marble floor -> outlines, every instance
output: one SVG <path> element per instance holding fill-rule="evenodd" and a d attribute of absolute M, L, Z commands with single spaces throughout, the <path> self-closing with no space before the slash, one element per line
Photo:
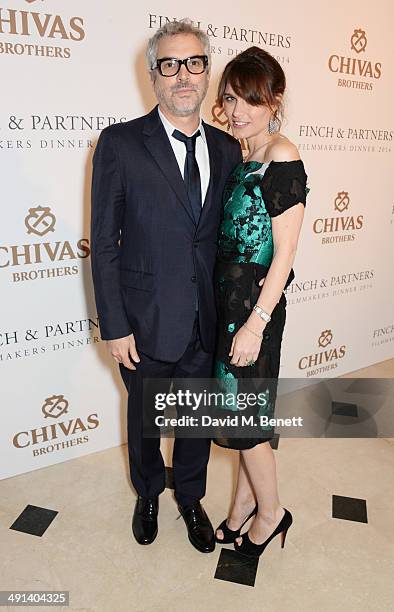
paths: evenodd
<path fill-rule="evenodd" d="M 128 480 L 126 447 L 122 446 L 0 481 L 0 590 L 67 590 L 70 594 L 70 606 L 57 609 L 90 612 L 164 611 L 195 612 L 223 609 L 230 611 L 298 612 L 385 611 L 394 610 L 394 530 L 391 510 L 394 506 L 394 439 L 375 438 L 353 439 L 287 439 L 279 439 L 276 457 L 281 503 L 293 513 L 294 523 L 289 531 L 284 549 L 280 548 L 280 538 L 275 538 L 258 563 L 245 562 L 228 546 L 217 546 L 212 554 L 200 554 L 189 544 L 183 519 L 179 519 L 171 487 L 171 467 L 168 471 L 168 487 L 160 497 L 159 534 L 153 545 L 142 547 L 131 536 L 131 517 L 135 497 Z M 207 494 L 202 503 L 215 526 L 225 517 L 231 498 L 238 454 L 213 446 L 209 466 Z M 394 378 L 393 359 L 347 375 L 351 377 Z M 49 526 L 41 535 L 29 533 L 29 511 L 36 529 L 48 518 Z M 166 462 L 170 466 L 170 444 L 168 440 L 162 443 Z"/>

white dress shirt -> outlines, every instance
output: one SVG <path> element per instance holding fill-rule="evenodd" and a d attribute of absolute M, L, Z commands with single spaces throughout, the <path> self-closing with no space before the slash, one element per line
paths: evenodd
<path fill-rule="evenodd" d="M 199 130 L 200 130 L 202 136 L 196 139 L 196 160 L 199 168 L 201 185 L 202 199 L 202 206 L 204 203 L 210 178 L 210 168 L 208 147 L 206 140 L 206 136 L 202 122 L 200 117 L 200 122 L 199 126 L 191 136 Z M 171 124 L 158 107 L 158 112 L 169 139 L 183 179 L 184 177 L 184 168 L 186 156 L 186 145 L 172 136 L 173 131 L 177 128 Z"/>

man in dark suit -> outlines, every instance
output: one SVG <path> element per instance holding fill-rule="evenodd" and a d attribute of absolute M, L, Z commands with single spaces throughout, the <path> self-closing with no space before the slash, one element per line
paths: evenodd
<path fill-rule="evenodd" d="M 209 38 L 188 20 L 163 25 L 149 41 L 147 57 L 151 79 L 159 104 L 147 115 L 125 123 L 112 125 L 102 131 L 94 154 L 92 194 L 92 271 L 102 339 L 107 341 L 112 356 L 120 365 L 121 374 L 128 391 L 128 440 L 131 480 L 138 494 L 132 522 L 134 536 L 140 544 L 150 544 L 157 535 L 158 496 L 165 489 L 165 468 L 160 449 L 160 439 L 143 437 L 143 379 L 208 378 L 212 375 L 213 352 L 215 347 L 216 315 L 212 280 L 224 184 L 232 169 L 242 159 L 239 143 L 227 134 L 201 121 L 200 108 L 208 87 L 210 65 Z M 214 551 L 213 527 L 199 501 L 205 494 L 207 466 L 211 440 L 176 438 L 174 442 L 173 465 L 175 496 L 188 530 L 189 540 L 201 553 Z"/>

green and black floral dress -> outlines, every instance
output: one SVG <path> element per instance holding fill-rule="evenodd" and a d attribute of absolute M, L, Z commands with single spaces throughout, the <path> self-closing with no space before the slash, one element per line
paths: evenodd
<path fill-rule="evenodd" d="M 215 271 L 215 288 L 218 313 L 218 329 L 217 348 L 214 366 L 214 375 L 223 391 L 229 390 L 259 395 L 264 394 L 265 400 L 253 407 L 241 408 L 244 417 L 252 415 L 258 424 L 254 429 L 242 427 L 240 437 L 234 437 L 234 428 L 220 427 L 214 441 L 217 445 L 237 449 L 246 449 L 272 439 L 274 431 L 271 425 L 260 425 L 262 415 L 271 418 L 274 414 L 282 337 L 286 318 L 286 298 L 284 292 L 271 314 L 271 320 L 265 327 L 260 353 L 254 365 L 243 367 L 231 366 L 229 354 L 234 335 L 247 320 L 259 296 L 261 289 L 258 282 L 267 274 L 273 258 L 273 242 L 271 218 L 279 215 L 292 206 L 300 202 L 306 204 L 306 176 L 302 160 L 264 163 L 253 161 L 242 162 L 236 167 L 226 183 L 224 194 L 222 217 L 219 233 L 217 259 Z M 226 406 L 221 413 L 231 415 L 241 410 L 236 406 L 230 408 Z M 295 277 L 292 269 L 285 284 L 285 290 Z"/>

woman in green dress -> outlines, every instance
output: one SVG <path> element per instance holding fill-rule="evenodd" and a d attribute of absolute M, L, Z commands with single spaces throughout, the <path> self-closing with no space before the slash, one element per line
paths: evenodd
<path fill-rule="evenodd" d="M 235 168 L 226 185 L 219 236 L 215 278 L 219 323 L 214 375 L 223 387 L 255 392 L 265 400 L 247 412 L 254 411 L 256 417 L 272 417 L 274 413 L 282 336 L 286 318 L 286 299 L 284 291 L 294 278 L 293 266 L 306 203 L 306 174 L 296 146 L 280 132 L 285 76 L 279 63 L 267 52 L 257 47 L 251 47 L 232 60 L 225 68 L 219 86 L 218 97 L 235 137 L 247 140 L 248 157 Z M 216 529 L 216 542 L 234 543 L 235 549 L 248 556 L 260 556 L 270 540 L 280 533 L 283 547 L 286 534 L 292 522 L 292 514 L 280 505 L 277 485 L 275 459 L 269 441 L 273 436 L 273 427 L 262 425 L 254 429 L 255 433 L 234 437 L 226 431 L 219 431 L 214 441 L 219 446 L 240 450 L 238 480 L 230 515 Z M 240 535 L 242 526 L 254 516 L 248 532 Z"/>

